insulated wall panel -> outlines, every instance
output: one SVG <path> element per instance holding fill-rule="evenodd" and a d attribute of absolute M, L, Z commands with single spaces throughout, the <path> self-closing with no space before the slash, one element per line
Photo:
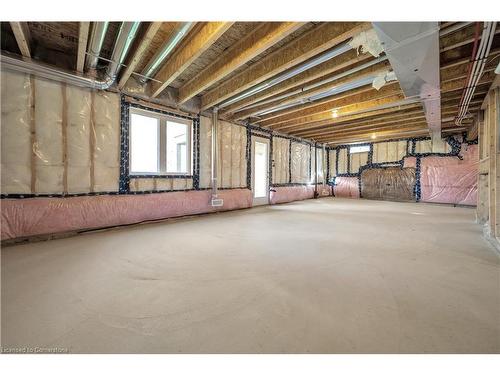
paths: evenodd
<path fill-rule="evenodd" d="M 93 112 L 94 160 L 94 191 L 118 191 L 120 156 L 120 103 L 119 95 L 107 92 L 95 92 L 93 102 Z"/>
<path fill-rule="evenodd" d="M 328 153 L 330 159 L 329 162 L 329 168 L 330 168 L 329 172 L 330 178 L 335 177 L 337 173 L 336 166 L 336 160 L 337 154 L 336 150 L 329 150 Z"/>
<path fill-rule="evenodd" d="M 339 174 L 348 173 L 347 166 L 348 168 L 347 152 L 347 148 L 341 148 L 338 153 L 338 167 L 337 174 Z"/>
<path fill-rule="evenodd" d="M 416 142 L 415 152 L 418 153 L 428 153 L 432 152 L 432 144 L 431 140 L 421 140 Z"/>
<path fill-rule="evenodd" d="M 373 150 L 372 163 L 380 163 L 400 161 L 407 153 L 407 144 L 406 140 L 402 141 L 373 143 Z"/>
<path fill-rule="evenodd" d="M 67 183 L 68 193 L 83 193 L 90 192 L 90 133 L 91 91 L 77 87 L 67 86 L 66 91 L 67 118 L 66 139 L 67 175 Z"/>
<path fill-rule="evenodd" d="M 218 144 L 219 148 L 218 157 L 219 162 L 218 175 L 218 187 L 227 188 L 246 187 L 246 128 L 242 126 L 237 125 L 224 121 L 218 121 Z"/>
<path fill-rule="evenodd" d="M 350 154 L 350 173 L 358 173 L 360 167 L 366 165 L 368 160 L 368 154 L 367 152 L 364 152 L 360 153 L 356 153 Z"/>
<path fill-rule="evenodd" d="M 310 147 L 309 145 L 296 142 L 292 142 L 291 155 L 291 171 L 292 183 L 306 183 L 310 182 L 309 168 L 310 166 Z"/>
<path fill-rule="evenodd" d="M 287 139 L 277 137 L 273 137 L 273 183 L 278 184 L 283 184 L 289 182 L 289 149 L 290 141 Z"/>
<path fill-rule="evenodd" d="M 414 200 L 415 172 L 415 168 L 386 167 L 388 168 L 375 168 L 364 170 L 361 174 L 361 193 L 363 198 L 372 199 L 378 199 L 396 201 L 409 201 Z"/>
<path fill-rule="evenodd" d="M 30 108 L 31 104 L 31 90 L 30 79 L 28 75 L 21 74 L 2 71 L 1 84 L 1 179 L 2 183 L 1 190 L 3 194 L 14 193 L 31 193 L 31 157 L 32 153 L 30 128 L 31 118 Z"/>
<path fill-rule="evenodd" d="M 63 193 L 63 174 L 64 170 L 63 157 L 63 128 L 62 130 L 63 95 L 62 86 L 58 83 L 51 81 L 36 78 L 35 81 L 35 141 L 34 145 L 36 178 L 35 189 L 36 193 L 55 193 L 59 194 Z"/>

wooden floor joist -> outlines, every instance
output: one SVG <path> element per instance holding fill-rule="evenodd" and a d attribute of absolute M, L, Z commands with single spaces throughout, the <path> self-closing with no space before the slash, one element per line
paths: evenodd
<path fill-rule="evenodd" d="M 31 57 L 30 46 L 30 34 L 27 22 L 10 22 L 11 27 L 18 46 L 22 56 L 27 57 Z"/>
<path fill-rule="evenodd" d="M 119 89 L 122 89 L 134 71 L 146 52 L 148 48 L 149 48 L 154 37 L 162 25 L 162 22 L 151 22 L 148 26 L 147 30 L 144 35 L 139 46 L 134 52 L 133 56 L 122 75 L 119 81 L 118 85 Z"/>
<path fill-rule="evenodd" d="M 83 72 L 86 55 L 86 51 L 89 32 L 90 22 L 79 22 L 79 30 L 78 47 L 77 56 L 76 71 L 81 73 Z"/>
<path fill-rule="evenodd" d="M 172 82 L 194 61 L 205 51 L 226 31 L 231 27 L 234 22 L 205 22 L 190 35 L 187 38 L 164 64 L 160 71 L 156 74 L 154 78 L 162 83 L 152 81 L 152 97 L 156 97 Z"/>
<path fill-rule="evenodd" d="M 264 23 L 221 55 L 218 59 L 179 88 L 179 103 L 183 103 L 220 80 L 269 48 L 302 26 L 304 22 L 277 22 L 275 23 Z"/>
<path fill-rule="evenodd" d="M 204 110 L 211 107 L 284 71 L 343 42 L 365 30 L 371 29 L 371 24 L 359 22 L 340 22 L 338 23 L 324 23 L 289 43 L 280 49 L 268 55 L 239 74 L 206 93 L 201 99 L 201 109 Z"/>

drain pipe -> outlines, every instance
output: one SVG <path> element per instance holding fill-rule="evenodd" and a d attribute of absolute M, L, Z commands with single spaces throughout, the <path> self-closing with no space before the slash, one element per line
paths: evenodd
<path fill-rule="evenodd" d="M 109 22 L 94 22 L 92 28 L 90 39 L 86 66 L 87 70 L 94 70 L 97 66 L 102 47 L 109 24 Z"/>
<path fill-rule="evenodd" d="M 479 26 L 479 22 L 476 31 L 475 41 L 467 78 L 460 102 L 458 115 L 455 120 L 455 124 L 460 127 L 462 121 L 467 115 L 470 102 L 474 94 L 476 88 L 483 73 L 493 40 L 496 28 L 496 22 L 485 22 L 483 25 L 483 30 L 481 39 L 478 46 Z"/>
<path fill-rule="evenodd" d="M 103 79 L 99 80 L 89 75 L 80 75 L 76 73 L 68 71 L 24 57 L 20 58 L 11 56 L 6 54 L 1 54 L 1 68 L 35 75 L 40 77 L 81 87 L 101 90 L 105 90 L 111 87 L 116 80 L 117 76 L 130 47 L 136 35 L 140 22 L 123 22 L 118 35 L 113 52 L 111 61 L 108 66 Z"/>
<path fill-rule="evenodd" d="M 317 199 L 319 195 L 318 190 L 318 179 L 317 156 L 317 142 L 314 142 L 314 164 L 315 168 L 314 175 L 314 199 Z"/>
<path fill-rule="evenodd" d="M 214 106 L 212 116 L 212 126 L 211 128 L 212 132 L 211 147 L 211 183 L 212 187 L 211 204 L 212 207 L 221 207 L 223 204 L 223 200 L 218 198 L 217 182 L 218 182 L 217 172 L 218 162 L 218 146 L 217 142 L 218 134 L 218 108 Z"/>

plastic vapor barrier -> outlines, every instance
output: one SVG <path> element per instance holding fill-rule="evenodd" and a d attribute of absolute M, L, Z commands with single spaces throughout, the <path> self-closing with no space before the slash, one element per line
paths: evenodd
<path fill-rule="evenodd" d="M 289 149 L 290 141 L 287 139 L 275 137 L 273 140 L 273 184 L 283 184 L 289 182 Z"/>
<path fill-rule="evenodd" d="M 358 173 L 360 167 L 367 164 L 368 158 L 368 152 L 362 152 L 360 153 L 356 153 L 350 154 L 350 173 Z"/>
<path fill-rule="evenodd" d="M 358 177 L 336 177 L 335 180 L 334 190 L 334 194 L 336 197 L 355 198 L 360 198 L 359 191 L 359 184 Z"/>
<path fill-rule="evenodd" d="M 248 188 L 220 191 L 220 196 L 224 201 L 224 206 L 219 208 L 212 207 L 208 204 L 211 192 L 209 190 L 135 195 L 110 195 L 58 198 L 34 198 L 17 200 L 3 199 L 1 215 L 2 240 L 32 236 L 122 225 L 182 216 L 252 207 L 252 193 Z"/>
<path fill-rule="evenodd" d="M 246 142 L 247 144 L 246 128 L 242 126 L 237 125 L 224 121 L 218 121 L 218 136 L 219 154 L 218 187 L 227 188 L 233 188 L 246 186 Z"/>
<path fill-rule="evenodd" d="M 2 193 L 31 193 L 31 158 L 32 154 L 31 133 L 31 113 L 30 109 L 32 103 L 30 79 L 28 75 L 13 73 L 2 71 L 1 82 L 1 169 Z"/>
<path fill-rule="evenodd" d="M 338 167 L 337 174 L 349 173 L 348 169 L 347 148 L 341 148 L 338 153 Z"/>
<path fill-rule="evenodd" d="M 82 193 L 89 192 L 91 188 L 90 169 L 91 164 L 90 141 L 89 143 L 91 123 L 90 121 L 91 115 L 91 95 L 90 90 L 69 86 L 66 88 L 67 98 L 67 105 L 68 121 L 66 133 L 67 157 L 67 189 L 68 193 Z"/>
<path fill-rule="evenodd" d="M 330 157 L 329 164 L 329 174 L 330 178 L 334 177 L 337 173 L 336 168 L 336 154 L 337 156 L 336 150 L 329 150 L 328 153 L 329 159 Z"/>
<path fill-rule="evenodd" d="M 310 147 L 309 145 L 296 142 L 292 142 L 291 149 L 291 171 L 292 183 L 306 183 L 310 182 L 309 167 L 310 169 Z"/>
<path fill-rule="evenodd" d="M 373 149 L 372 162 L 375 163 L 393 162 L 401 160 L 407 153 L 407 140 L 401 141 L 387 142 L 373 143 Z"/>
<path fill-rule="evenodd" d="M 385 168 L 375 168 L 363 170 L 361 174 L 361 194 L 363 198 L 384 200 L 401 201 L 411 201 L 415 199 L 414 194 L 415 178 L 416 174 L 414 168 L 387 167 Z"/>
<path fill-rule="evenodd" d="M 36 194 L 47 194 L 109 192 L 118 190 L 120 159 L 120 106 L 118 94 L 107 92 L 96 92 L 22 74 L 6 72 L 2 73 L 2 193 L 13 194 L 31 193 Z"/>
<path fill-rule="evenodd" d="M 421 165 L 421 200 L 425 202 L 442 203 L 469 205 L 477 205 L 477 183 L 479 162 L 477 145 L 463 146 L 460 154 L 463 159 L 448 157 L 439 157 L 431 156 L 422 158 Z"/>

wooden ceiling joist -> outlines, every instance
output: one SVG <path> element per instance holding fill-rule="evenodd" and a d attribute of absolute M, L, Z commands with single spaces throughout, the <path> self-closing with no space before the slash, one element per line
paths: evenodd
<path fill-rule="evenodd" d="M 206 93 L 201 100 L 201 109 L 204 110 L 209 108 L 266 80 L 331 48 L 362 32 L 371 28 L 371 23 L 353 22 L 340 22 L 338 23 L 324 23 L 292 41 L 278 50 L 268 55 L 239 74 Z"/>
<path fill-rule="evenodd" d="M 233 119 L 243 119 L 259 113 L 282 105 L 286 105 L 327 91 L 344 84 L 354 83 L 358 80 L 390 70 L 390 65 L 388 61 L 385 61 L 381 63 L 373 65 L 365 69 L 342 78 L 322 85 L 312 89 L 306 90 L 283 99 L 281 99 L 245 110 L 237 113 L 233 116 Z M 367 86 L 371 88 L 371 85 Z"/>
<path fill-rule="evenodd" d="M 134 50 L 133 56 L 129 64 L 128 64 L 119 81 L 118 84 L 119 89 L 122 89 L 135 70 L 137 66 L 150 46 L 152 41 L 154 37 L 162 26 L 162 22 L 151 22 L 148 27 L 139 45 L 135 51 Z"/>
<path fill-rule="evenodd" d="M 315 83 L 317 81 L 339 73 L 358 64 L 363 63 L 374 57 L 368 53 L 358 54 L 354 49 L 331 59 L 317 66 L 303 72 L 263 91 L 245 98 L 220 110 L 221 115 L 231 114 L 254 103 L 260 102 L 278 95 L 287 91 L 297 89 L 304 85 Z"/>
<path fill-rule="evenodd" d="M 78 47 L 77 56 L 76 71 L 80 73 L 83 72 L 86 55 L 86 51 L 89 32 L 90 22 L 79 22 L 79 28 Z"/>
<path fill-rule="evenodd" d="M 349 111 L 344 111 L 342 107 L 364 103 L 369 103 L 374 100 L 388 97 L 392 98 L 396 96 L 401 100 L 405 99 L 398 85 L 390 84 L 377 91 L 371 87 L 367 89 L 363 88 L 357 89 L 336 97 L 309 105 L 289 110 L 282 111 L 265 116 L 255 122 L 262 126 L 266 126 L 278 124 L 304 117 L 321 114 L 327 114 L 332 117 L 332 111 L 337 109 L 337 117 Z M 360 109 L 370 108 L 375 105 L 360 105 Z M 384 105 L 390 102 L 384 101 Z"/>
<path fill-rule="evenodd" d="M 152 81 L 152 97 L 156 97 L 172 82 L 195 60 L 205 51 L 226 31 L 231 27 L 234 22 L 205 22 L 189 36 L 167 60 L 154 78 L 162 83 Z"/>
<path fill-rule="evenodd" d="M 10 22 L 11 27 L 18 46 L 22 56 L 27 57 L 31 57 L 30 46 L 30 34 L 27 22 Z"/>
<path fill-rule="evenodd" d="M 251 33 L 239 41 L 226 51 L 214 62 L 179 88 L 179 103 L 183 103 L 225 77 L 230 73 L 260 54 L 305 24 L 302 22 L 273 22 L 271 23 L 264 23 L 258 27 Z"/>

